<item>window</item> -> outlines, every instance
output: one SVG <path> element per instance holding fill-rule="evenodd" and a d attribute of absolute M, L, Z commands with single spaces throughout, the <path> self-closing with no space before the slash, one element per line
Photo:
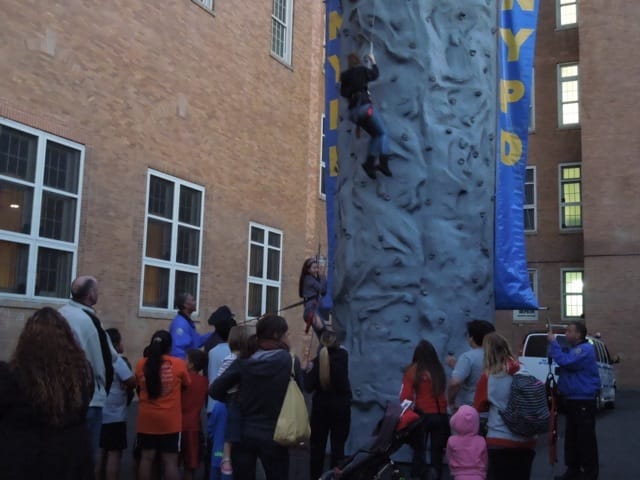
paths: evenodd
<path fill-rule="evenodd" d="M 583 314 L 583 269 L 562 269 L 562 310 L 563 318 L 571 319 L 572 318 L 580 318 Z"/>
<path fill-rule="evenodd" d="M 532 71 L 531 92 L 529 110 L 529 125 L 528 132 L 531 133 L 535 132 L 535 68 L 533 68 Z"/>
<path fill-rule="evenodd" d="M 530 321 L 538 321 L 538 311 L 534 309 L 523 309 L 519 310 L 513 310 L 513 320 L 517 322 Z M 533 269 L 528 269 L 528 274 L 530 285 L 535 297 L 537 298 L 538 291 L 537 270 Z"/>
<path fill-rule="evenodd" d="M 146 308 L 173 309 L 175 296 L 184 292 L 193 294 L 197 300 L 199 291 L 203 216 L 204 188 L 177 178 L 154 171 L 149 171 L 148 176 L 145 233 L 145 243 L 143 249 L 142 295 L 141 306 Z"/>
<path fill-rule="evenodd" d="M 558 65 L 558 94 L 559 102 L 558 109 L 559 127 L 579 125 L 579 67 L 576 62 L 571 64 L 564 64 Z"/>
<path fill-rule="evenodd" d="M 214 4 L 214 0 L 191 0 L 195 3 L 203 7 L 208 10 L 213 11 Z"/>
<path fill-rule="evenodd" d="M 325 183 L 326 175 L 328 175 L 327 169 L 327 165 L 324 157 L 325 153 L 325 116 L 326 115 L 322 114 L 321 119 L 321 140 L 320 163 L 320 176 L 319 183 L 320 199 L 326 199 L 326 185 Z"/>
<path fill-rule="evenodd" d="M 561 229 L 582 229 L 581 180 L 581 168 L 580 164 L 565 164 L 559 166 L 560 170 L 560 223 Z"/>
<path fill-rule="evenodd" d="M 577 0 L 556 0 L 556 18 L 557 28 L 569 28 L 577 26 Z"/>
<path fill-rule="evenodd" d="M 247 318 L 256 318 L 268 312 L 275 313 L 279 310 L 280 301 L 281 279 L 282 231 L 254 223 L 250 223 L 249 230 L 248 271 L 247 300 Z"/>
<path fill-rule="evenodd" d="M 525 232 L 535 232 L 537 227 L 536 222 L 537 218 L 536 201 L 536 170 L 534 166 L 527 166 L 525 175 L 524 196 L 524 203 L 523 207 L 524 219 L 524 228 Z"/>
<path fill-rule="evenodd" d="M 271 52 L 278 58 L 287 64 L 291 64 L 292 28 L 293 0 L 273 0 L 272 9 L 272 24 L 271 47 Z"/>
<path fill-rule="evenodd" d="M 0 295 L 6 296 L 68 298 L 70 284 L 76 270 L 84 146 L 8 120 L 0 119 Z"/>

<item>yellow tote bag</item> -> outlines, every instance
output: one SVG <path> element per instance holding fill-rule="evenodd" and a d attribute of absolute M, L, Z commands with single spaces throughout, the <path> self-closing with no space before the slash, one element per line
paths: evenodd
<path fill-rule="evenodd" d="M 310 435 L 310 429 L 308 413 L 303 395 L 294 378 L 295 374 L 294 370 L 295 358 L 291 353 L 292 363 L 290 379 L 274 432 L 274 441 L 283 446 L 292 446 L 297 445 L 309 439 Z"/>

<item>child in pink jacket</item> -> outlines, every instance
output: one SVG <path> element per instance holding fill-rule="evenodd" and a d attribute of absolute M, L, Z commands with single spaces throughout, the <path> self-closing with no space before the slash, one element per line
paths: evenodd
<path fill-rule="evenodd" d="M 447 456 L 451 473 L 455 480 L 486 480 L 488 457 L 486 440 L 478 434 L 479 428 L 479 414 L 472 406 L 462 405 L 449 421 L 453 434 L 449 437 L 447 445 Z"/>

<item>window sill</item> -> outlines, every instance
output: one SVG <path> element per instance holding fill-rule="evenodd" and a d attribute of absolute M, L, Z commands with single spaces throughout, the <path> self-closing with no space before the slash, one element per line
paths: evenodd
<path fill-rule="evenodd" d="M 148 307 L 141 307 L 138 311 L 138 318 L 146 318 L 158 320 L 171 320 L 175 317 L 177 312 L 174 310 L 156 309 Z M 196 323 L 200 323 L 198 314 L 193 314 L 191 318 Z"/>
<path fill-rule="evenodd" d="M 562 131 L 571 130 L 579 130 L 581 129 L 581 125 L 579 124 L 572 124 L 568 125 L 559 125 L 557 128 L 557 129 Z"/>
<path fill-rule="evenodd" d="M 288 69 L 293 72 L 294 70 L 291 64 L 292 63 L 288 63 L 283 59 L 272 52 L 270 52 L 270 56 L 279 63 Z"/>
<path fill-rule="evenodd" d="M 574 23 L 576 24 L 572 24 L 556 26 L 555 31 L 557 32 L 575 29 L 579 28 L 578 27 L 578 23 Z"/>
<path fill-rule="evenodd" d="M 212 9 L 207 8 L 207 7 L 197 0 L 191 0 L 191 1 L 203 10 L 209 14 L 214 17 L 216 16 L 215 11 Z M 214 1 L 214 5 L 215 7 L 215 3 Z"/>
<path fill-rule="evenodd" d="M 560 228 L 560 234 L 582 234 L 583 232 L 583 228 Z"/>
<path fill-rule="evenodd" d="M 0 307 L 33 310 L 39 309 L 48 306 L 55 308 L 63 307 L 70 299 L 65 299 L 49 297 L 29 298 L 22 296 L 16 296 L 2 295 L 0 298 Z"/>

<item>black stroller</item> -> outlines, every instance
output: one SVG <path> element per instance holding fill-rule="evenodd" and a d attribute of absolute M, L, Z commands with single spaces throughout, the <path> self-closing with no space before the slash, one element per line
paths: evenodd
<path fill-rule="evenodd" d="M 408 443 L 412 433 L 421 423 L 422 419 L 409 410 L 406 414 L 416 416 L 409 424 L 400 430 L 395 430 L 407 408 L 397 402 L 390 402 L 387 406 L 383 417 L 378 424 L 369 443 L 365 446 L 359 449 L 352 455 L 343 461 L 340 466 L 323 474 L 320 480 L 380 480 L 385 479 L 400 480 L 403 476 L 390 457 L 404 445 Z"/>

